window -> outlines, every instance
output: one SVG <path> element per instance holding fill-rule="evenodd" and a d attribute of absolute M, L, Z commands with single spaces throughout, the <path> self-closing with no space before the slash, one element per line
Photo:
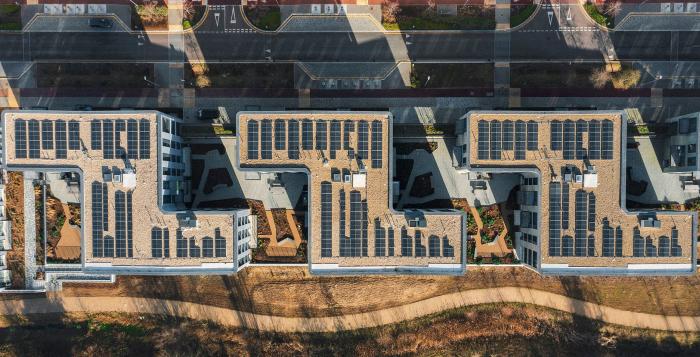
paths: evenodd
<path fill-rule="evenodd" d="M 697 128 L 697 119 L 693 118 L 683 118 L 678 121 L 678 133 L 681 134 L 687 134 L 696 132 Z"/>

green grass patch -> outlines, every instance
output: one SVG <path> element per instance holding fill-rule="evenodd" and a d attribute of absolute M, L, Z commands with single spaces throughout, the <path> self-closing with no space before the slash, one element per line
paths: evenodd
<path fill-rule="evenodd" d="M 18 22 L 11 22 L 9 23 L 0 23 L 0 30 L 21 30 L 22 28 L 21 24 Z"/>
<path fill-rule="evenodd" d="M 281 25 L 281 13 L 279 7 L 275 6 L 252 6 L 244 8 L 245 15 L 252 24 L 258 28 L 263 30 L 274 31 Z"/>
<path fill-rule="evenodd" d="M 584 7 L 589 16 L 597 23 L 608 28 L 614 28 L 614 18 L 606 15 L 599 10 L 594 4 L 590 3 L 585 3 Z"/>
<path fill-rule="evenodd" d="M 21 15 L 20 6 L 16 5 L 2 4 L 4 5 L 0 5 L 0 30 L 22 30 L 21 19 Z"/>
<path fill-rule="evenodd" d="M 513 7 L 519 9 L 513 14 L 512 12 L 510 19 L 510 24 L 511 28 L 515 27 L 521 24 L 527 20 L 534 13 L 538 6 L 534 4 L 529 4 L 525 6 L 521 6 Z"/>
<path fill-rule="evenodd" d="M 396 23 L 383 21 L 383 25 L 386 30 L 488 30 L 495 29 L 496 24 L 493 10 L 480 7 L 466 6 L 461 7 L 456 15 L 441 15 L 434 11 L 430 11 L 424 6 L 403 6 L 396 17 Z"/>
<path fill-rule="evenodd" d="M 5 15 L 10 15 L 19 14 L 21 9 L 22 8 L 18 5 L 10 4 L 4 4 L 0 5 L 0 16 Z"/>
<path fill-rule="evenodd" d="M 183 24 L 182 22 L 183 30 L 186 30 L 192 28 L 192 26 L 190 22 L 191 21 L 189 21 L 185 19 L 183 19 Z"/>

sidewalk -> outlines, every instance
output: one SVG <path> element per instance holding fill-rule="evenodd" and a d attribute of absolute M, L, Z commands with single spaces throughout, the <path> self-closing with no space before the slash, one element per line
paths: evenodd
<path fill-rule="evenodd" d="M 556 294 L 527 288 L 503 287 L 497 288 L 468 290 L 435 297 L 409 304 L 370 312 L 329 317 L 308 318 L 304 317 L 284 317 L 258 314 L 186 302 L 146 298 L 122 297 L 74 297 L 40 298 L 25 300 L 0 300 L 0 315 L 16 315 L 83 312 L 90 313 L 117 312 L 139 314 L 157 314 L 211 321 L 225 326 L 242 327 L 264 331 L 293 332 L 335 332 L 380 326 L 409 320 L 448 310 L 466 306 L 493 303 L 524 303 L 542 306 L 600 321 L 629 327 L 670 331 L 700 331 L 700 316 L 690 316 L 655 315 L 621 310 Z"/>

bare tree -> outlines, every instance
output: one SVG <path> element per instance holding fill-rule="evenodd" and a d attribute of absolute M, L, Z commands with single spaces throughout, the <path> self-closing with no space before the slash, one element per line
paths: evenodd
<path fill-rule="evenodd" d="M 382 7 L 382 18 L 384 22 L 389 23 L 396 23 L 398 14 L 401 10 L 397 1 L 388 0 L 384 0 Z"/>
<path fill-rule="evenodd" d="M 591 73 L 590 80 L 595 89 L 599 89 L 604 88 L 611 79 L 611 75 L 606 69 L 601 67 L 595 70 Z"/>
<path fill-rule="evenodd" d="M 619 15 L 621 11 L 621 2 L 618 0 L 613 0 L 609 1 L 606 1 L 604 7 L 604 13 L 609 16 L 615 17 Z"/>

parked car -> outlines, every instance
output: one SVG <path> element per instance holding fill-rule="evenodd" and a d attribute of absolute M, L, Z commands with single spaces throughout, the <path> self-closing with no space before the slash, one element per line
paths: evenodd
<path fill-rule="evenodd" d="M 79 105 L 75 105 L 74 108 L 75 111 L 93 111 L 93 107 L 89 106 L 91 105 L 86 105 L 80 104 Z"/>
<path fill-rule="evenodd" d="M 106 28 L 104 29 L 112 28 L 113 24 L 112 20 L 105 18 L 90 18 L 89 23 L 90 27 L 101 28 Z"/>
<path fill-rule="evenodd" d="M 198 112 L 198 120 L 212 120 L 217 119 L 220 117 L 220 113 L 218 109 L 200 109 Z"/>

